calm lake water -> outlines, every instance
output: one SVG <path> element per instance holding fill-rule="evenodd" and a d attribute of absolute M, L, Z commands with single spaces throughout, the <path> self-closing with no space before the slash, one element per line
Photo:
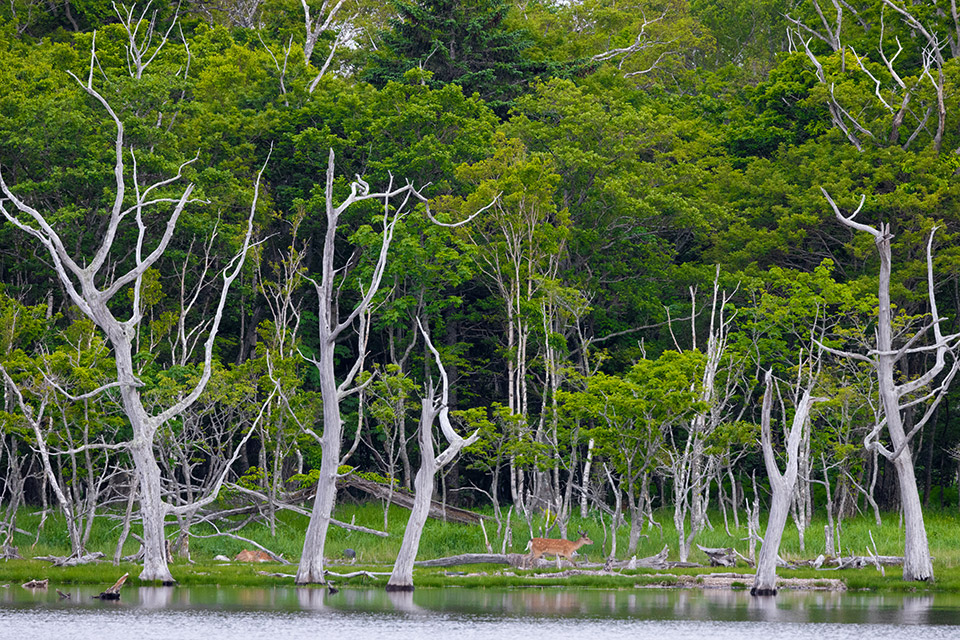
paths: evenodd
<path fill-rule="evenodd" d="M 714 590 L 613 590 L 539 588 L 517 589 L 423 589 L 410 594 L 389 594 L 377 589 L 344 589 L 332 596 L 320 589 L 274 588 L 125 588 L 120 602 L 101 602 L 90 597 L 100 590 L 79 586 L 62 589 L 72 597 L 61 601 L 55 589 L 31 591 L 12 585 L 0 589 L 0 638 L 144 640 L 190 638 L 205 640 L 309 640 L 342 638 L 348 640 L 515 638 L 526 640 L 557 640 L 561 638 L 648 638 L 660 640 L 721 640 L 747 638 L 805 640 L 852 638 L 943 639 L 960 637 L 960 597 L 953 595 L 912 596 L 847 594 L 816 592 L 783 592 L 775 598 L 753 599 L 744 591 Z"/>

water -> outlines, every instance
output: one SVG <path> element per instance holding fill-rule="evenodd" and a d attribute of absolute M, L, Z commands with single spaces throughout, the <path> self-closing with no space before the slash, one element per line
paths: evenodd
<path fill-rule="evenodd" d="M 170 588 L 124 588 L 121 602 L 100 602 L 89 597 L 99 591 L 86 587 L 69 587 L 70 600 L 61 600 L 54 589 L 29 591 L 15 585 L 0 589 L 0 638 L 64 638 L 68 640 L 139 640 L 197 638 L 204 640 L 353 640 L 515 638 L 526 640 L 559 640 L 563 638 L 597 638 L 673 640 L 730 640 L 743 638 L 805 640 L 860 638 L 960 639 L 960 595 L 874 595 L 815 592 L 783 592 L 776 598 L 753 599 L 744 591 L 714 590 L 608 590 L 565 588 L 491 589 L 423 589 L 410 594 L 388 594 L 378 589 L 345 589 L 331 596 L 321 589 L 180 587 Z"/>

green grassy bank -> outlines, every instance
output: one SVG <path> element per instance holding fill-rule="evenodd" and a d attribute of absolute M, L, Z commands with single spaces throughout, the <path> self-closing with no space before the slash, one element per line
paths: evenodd
<path fill-rule="evenodd" d="M 127 571 L 134 586 L 139 569 L 135 564 L 104 562 L 76 567 L 59 568 L 32 558 L 47 555 L 67 555 L 70 549 L 62 516 L 49 516 L 40 529 L 40 515 L 25 510 L 18 516 L 17 527 L 31 534 L 17 533 L 14 542 L 24 559 L 0 562 L 0 584 L 18 584 L 34 578 L 49 578 L 53 584 L 108 584 Z M 937 580 L 932 584 L 902 583 L 899 568 L 888 567 L 884 577 L 874 568 L 838 571 L 780 570 L 781 577 L 843 579 L 849 589 L 960 591 L 960 513 L 932 511 L 925 515 Z M 292 578 L 266 576 L 259 572 L 295 574 L 295 565 L 222 563 L 214 560 L 217 555 L 232 557 L 249 544 L 226 537 L 205 538 L 215 531 L 206 525 L 192 528 L 191 562 L 176 560 L 171 569 L 179 584 L 260 585 L 292 585 Z M 531 578 L 534 572 L 494 565 L 480 565 L 448 569 L 417 569 L 416 584 L 422 587 L 458 585 L 471 586 L 566 585 L 596 587 L 671 586 L 676 580 L 651 570 L 624 571 L 621 576 L 578 576 L 563 578 Z M 389 571 L 401 542 L 408 511 L 394 507 L 389 511 L 387 539 L 333 527 L 328 538 L 327 553 L 332 571 L 345 573 L 363 569 L 376 572 Z M 870 518 L 861 517 L 844 521 L 838 542 L 843 555 L 863 555 L 872 547 L 870 532 L 881 555 L 901 555 L 904 535 L 896 514 L 886 514 L 880 527 Z M 484 537 L 480 527 L 430 521 L 425 529 L 418 558 L 423 559 L 485 551 Z M 252 524 L 238 532 L 296 564 L 302 547 L 307 518 L 286 511 L 278 515 L 274 534 L 265 524 Z M 824 550 L 824 522 L 815 520 L 805 533 L 805 548 L 801 551 L 797 529 L 788 523 L 780 553 L 788 562 L 814 558 Z M 677 537 L 669 511 L 656 514 L 663 531 L 645 529 L 636 553 L 638 557 L 654 555 L 668 544 L 671 559 L 677 559 Z M 747 556 L 746 527 L 735 528 L 731 518 L 728 536 L 721 514 L 712 514 L 713 529 L 704 531 L 696 541 L 706 547 L 734 547 Z M 602 561 L 611 546 L 598 517 L 574 518 L 569 527 L 570 535 L 583 528 L 595 543 L 581 549 L 581 556 L 590 561 Z M 383 529 L 384 512 L 378 503 L 340 505 L 336 518 L 370 528 Z M 99 551 L 112 558 L 119 530 L 118 520 L 101 516 L 95 522 L 88 551 Z M 512 518 L 513 542 L 507 552 L 523 552 L 531 534 L 525 520 Z M 495 551 L 501 550 L 502 536 L 493 520 L 487 522 L 487 532 Z M 670 570 L 675 575 L 692 575 L 732 569 L 695 568 Z M 618 532 L 618 556 L 627 559 L 627 527 Z M 689 561 L 707 564 L 707 557 L 694 547 Z M 343 553 L 347 547 L 356 551 L 357 561 L 348 565 Z M 371 585 L 384 583 L 360 576 L 348 582 Z M 138 545 L 131 538 L 123 552 L 133 554 Z M 541 535 L 542 518 L 534 521 L 534 535 Z M 741 563 L 735 571 L 749 574 L 753 570 Z M 559 537 L 555 529 L 549 536 Z"/>

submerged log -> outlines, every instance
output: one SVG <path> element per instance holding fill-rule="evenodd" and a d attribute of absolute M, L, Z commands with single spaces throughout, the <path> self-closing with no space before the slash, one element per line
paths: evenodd
<path fill-rule="evenodd" d="M 120 600 L 120 591 L 122 587 L 127 579 L 129 574 L 125 573 L 114 585 L 99 594 L 91 597 L 103 600 Z"/>
<path fill-rule="evenodd" d="M 386 486 L 354 475 L 350 475 L 338 481 L 338 486 L 357 489 L 383 500 L 388 500 L 393 504 L 408 509 L 412 508 L 414 501 L 414 496 L 397 489 L 392 490 Z M 429 517 L 435 519 L 444 521 L 477 526 L 482 519 L 491 519 L 491 517 L 471 511 L 444 504 L 436 500 L 432 500 L 430 506 Z"/>
<path fill-rule="evenodd" d="M 49 579 L 38 580 L 34 579 L 22 584 L 22 587 L 28 589 L 48 589 Z"/>

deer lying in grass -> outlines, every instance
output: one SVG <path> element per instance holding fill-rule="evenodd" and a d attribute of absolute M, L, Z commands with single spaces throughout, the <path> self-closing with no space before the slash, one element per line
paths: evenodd
<path fill-rule="evenodd" d="M 557 560 L 557 568 L 560 569 L 561 563 L 561 558 L 565 558 L 575 565 L 573 560 L 573 556 L 577 549 L 585 545 L 594 543 L 581 529 L 579 539 L 575 541 L 563 539 L 532 538 L 526 547 L 530 552 L 530 561 L 531 567 L 535 560 L 541 558 L 544 554 L 555 555 Z"/>
<path fill-rule="evenodd" d="M 244 549 L 233 559 L 237 562 L 272 562 L 273 560 L 269 554 L 261 550 L 255 550 L 253 551 Z"/>

